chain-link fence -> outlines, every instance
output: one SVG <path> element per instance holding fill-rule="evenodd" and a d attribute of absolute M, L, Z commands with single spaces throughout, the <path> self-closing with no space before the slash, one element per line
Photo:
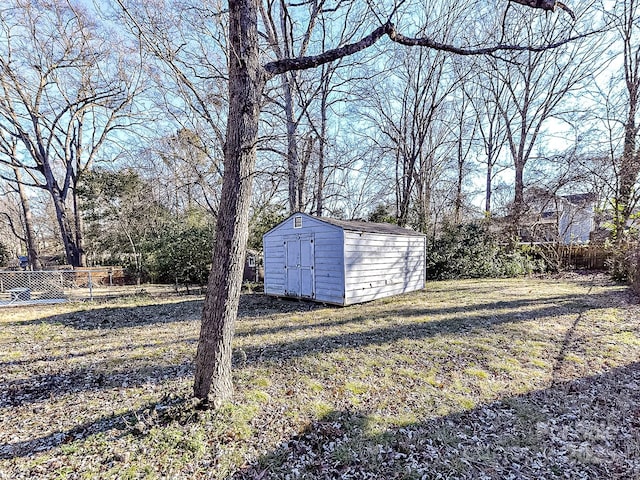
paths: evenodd
<path fill-rule="evenodd" d="M 54 303 L 68 301 L 92 300 L 97 296 L 104 296 L 114 292 L 115 288 L 125 282 L 121 270 L 108 269 L 41 271 L 0 271 L 0 306 Z"/>

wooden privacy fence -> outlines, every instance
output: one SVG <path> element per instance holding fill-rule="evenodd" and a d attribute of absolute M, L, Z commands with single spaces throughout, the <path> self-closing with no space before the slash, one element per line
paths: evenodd
<path fill-rule="evenodd" d="M 607 260 L 610 258 L 610 252 L 605 249 L 603 245 L 558 245 L 558 255 L 561 267 L 565 269 L 575 269 L 602 270 L 606 269 Z"/>

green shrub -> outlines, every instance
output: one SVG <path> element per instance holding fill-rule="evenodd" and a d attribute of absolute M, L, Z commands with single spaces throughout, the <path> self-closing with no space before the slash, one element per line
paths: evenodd
<path fill-rule="evenodd" d="M 605 246 L 610 253 L 610 257 L 606 263 L 609 273 L 613 280 L 630 284 L 632 289 L 637 293 L 640 293 L 640 244 L 635 240 L 625 239 L 627 240 L 608 243 Z"/>
<path fill-rule="evenodd" d="M 198 285 L 202 286 L 206 284 L 210 268 L 213 246 L 213 227 L 209 225 L 185 225 L 167 230 L 157 240 L 155 248 L 149 256 L 148 265 L 150 275 L 154 281 L 162 283 L 172 283 L 184 285 Z"/>
<path fill-rule="evenodd" d="M 280 205 L 268 204 L 258 211 L 254 212 L 250 222 L 250 228 L 247 248 L 259 251 L 263 250 L 262 240 L 263 235 L 283 221 L 287 217 L 286 212 L 284 207 Z"/>
<path fill-rule="evenodd" d="M 427 278 L 436 280 L 462 278 L 503 277 L 513 277 L 544 270 L 544 266 L 525 249 L 510 250 L 508 247 L 499 245 L 495 237 L 484 224 L 471 223 L 467 224 L 446 226 L 440 237 L 427 245 Z"/>
<path fill-rule="evenodd" d="M 4 267 L 8 265 L 9 262 L 12 257 L 11 253 L 9 249 L 4 243 L 0 242 L 0 266 Z"/>

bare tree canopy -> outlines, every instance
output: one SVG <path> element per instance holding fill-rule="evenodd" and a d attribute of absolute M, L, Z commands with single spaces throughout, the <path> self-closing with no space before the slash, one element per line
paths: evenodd
<path fill-rule="evenodd" d="M 132 100 L 139 87 L 135 82 L 136 65 L 128 64 L 126 52 L 107 48 L 100 35 L 104 34 L 86 9 L 58 0 L 40 5 L 22 0 L 14 0 L 0 11 L 0 27 L 2 34 L 0 48 L 0 129 L 3 139 L 16 139 L 20 144 L 20 157 L 13 156 L 3 147 L 0 162 L 23 171 L 26 184 L 44 190 L 51 196 L 67 261 L 74 266 L 84 265 L 83 229 L 75 192 L 83 173 L 91 167 L 100 151 L 117 130 L 131 124 L 133 117 Z"/>
<path fill-rule="evenodd" d="M 240 292 L 243 262 L 248 232 L 248 223 L 262 94 L 268 77 L 290 71 L 313 68 L 366 50 L 385 36 L 402 45 L 424 47 L 462 55 L 489 54 L 504 50 L 543 50 L 559 46 L 571 41 L 570 37 L 554 43 L 537 46 L 503 45 L 466 49 L 443 43 L 426 36 L 415 38 L 405 37 L 389 19 L 360 39 L 315 55 L 280 59 L 261 66 L 258 24 L 259 3 L 251 0 L 229 0 L 229 7 L 229 110 L 227 123 L 222 194 L 216 230 L 216 241 L 211 272 L 204 307 L 196 360 L 194 395 L 205 406 L 210 404 L 217 405 L 231 398 L 233 390 L 231 372 L 231 348 Z M 529 7 L 546 10 L 567 9 L 563 4 L 553 1 L 518 1 Z M 393 18 L 399 3 L 389 18 Z"/>

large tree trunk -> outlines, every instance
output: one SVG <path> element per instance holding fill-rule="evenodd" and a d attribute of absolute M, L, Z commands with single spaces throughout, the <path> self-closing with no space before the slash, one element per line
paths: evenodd
<path fill-rule="evenodd" d="M 57 188 L 52 188 L 50 191 L 52 198 L 56 215 L 57 222 L 60 229 L 60 233 L 65 251 L 66 262 L 75 267 L 80 267 L 78 251 L 65 205 L 60 192 Z"/>
<path fill-rule="evenodd" d="M 42 157 L 46 159 L 39 161 L 43 168 L 43 174 L 45 178 L 47 190 L 51 196 L 53 203 L 57 222 L 60 229 L 60 235 L 65 251 L 66 262 L 75 267 L 80 266 L 80 257 L 65 203 L 65 196 L 63 190 L 61 190 L 57 183 L 49 162 L 43 154 Z"/>
<path fill-rule="evenodd" d="M 248 229 L 253 169 L 255 164 L 260 102 L 264 84 L 264 72 L 259 63 L 256 2 L 243 0 L 229 0 L 229 42 L 230 46 L 229 67 L 229 110 L 224 158 L 224 179 L 217 223 L 213 261 L 204 306 L 195 367 L 194 396 L 205 405 L 212 403 L 216 406 L 231 398 L 233 392 L 231 372 L 231 357 L 232 339 L 239 300 Z"/>
<path fill-rule="evenodd" d="M 515 175 L 514 198 L 512 214 L 515 226 L 518 226 L 521 221 L 521 217 L 525 210 L 524 199 L 524 173 L 525 161 L 517 158 L 514 163 L 515 169 Z"/>
<path fill-rule="evenodd" d="M 76 246 L 77 266 L 82 267 L 87 267 L 87 261 L 86 252 L 84 246 L 84 223 L 80 208 L 80 200 L 77 195 L 75 186 L 74 185 L 73 195 L 74 221 Z"/>
<path fill-rule="evenodd" d="M 287 152 L 289 204 L 290 212 L 293 213 L 301 211 L 302 206 L 299 198 L 301 194 L 299 193 L 300 173 L 300 162 L 298 154 L 298 148 L 296 136 L 297 130 L 297 125 L 294 116 L 293 95 L 290 81 L 288 73 L 282 76 L 283 89 L 285 100 L 285 108 L 287 136 Z"/>
<path fill-rule="evenodd" d="M 41 270 L 42 268 L 36 243 L 36 239 L 33 227 L 33 219 L 30 207 L 29 200 L 22 182 L 21 173 L 19 169 L 15 167 L 14 171 L 17 185 L 17 189 L 21 204 L 23 218 L 25 231 L 25 236 L 27 252 L 29 264 L 32 270 Z"/>
<path fill-rule="evenodd" d="M 620 168 L 620 175 L 618 192 L 616 200 L 616 207 L 614 223 L 614 234 L 622 239 L 626 224 L 632 213 L 633 207 L 632 201 L 634 193 L 633 191 L 640 171 L 640 159 L 636 147 L 636 139 L 638 132 L 638 128 L 636 124 L 636 119 L 638 104 L 638 91 L 637 87 L 638 81 L 635 77 L 627 80 L 627 86 L 629 98 L 629 108 L 624 126 L 625 133 Z M 626 77 L 630 77 L 629 73 Z"/>
<path fill-rule="evenodd" d="M 492 187 L 492 166 L 491 159 L 489 159 L 487 164 L 486 179 L 485 205 L 485 216 L 490 218 L 491 214 L 491 209 Z"/>
<path fill-rule="evenodd" d="M 324 205 L 325 168 L 325 148 L 327 140 L 327 107 L 328 85 L 328 80 L 324 80 L 321 95 L 321 103 L 320 112 L 321 116 L 320 133 L 318 156 L 318 164 L 316 202 L 316 215 L 320 217 L 323 215 Z"/>

